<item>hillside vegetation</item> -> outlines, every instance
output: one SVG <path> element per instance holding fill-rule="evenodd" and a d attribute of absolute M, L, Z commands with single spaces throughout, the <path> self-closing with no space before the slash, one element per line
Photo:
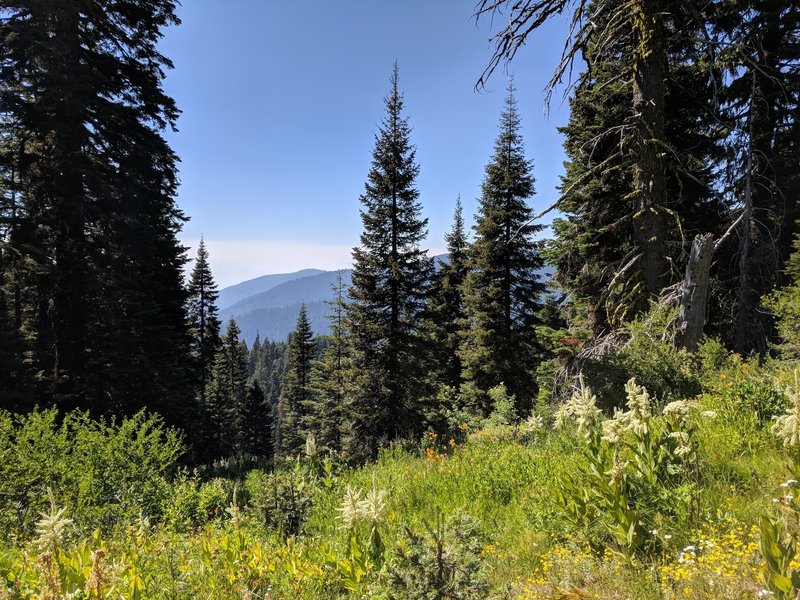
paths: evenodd
<path fill-rule="evenodd" d="M 777 367 L 769 371 L 724 353 L 715 342 L 707 342 L 697 381 L 703 391 L 695 397 L 662 402 L 631 381 L 616 393 L 619 409 L 611 418 L 598 409 L 594 395 L 585 386 L 557 410 L 542 409 L 524 422 L 510 424 L 512 400 L 496 389 L 498 409 L 482 423 L 453 420 L 450 434 L 427 433 L 421 440 L 403 440 L 383 450 L 375 463 L 353 469 L 308 438 L 304 452 L 273 467 L 243 455 L 190 471 L 180 467 L 180 439 L 157 419 L 141 415 L 116 423 L 99 423 L 75 413 L 60 421 L 52 410 L 21 416 L 2 415 L 0 494 L 2 535 L 11 543 L 0 552 L 0 580 L 7 598 L 532 598 L 711 598 L 791 597 L 784 591 L 800 574 L 794 546 L 778 534 L 797 534 L 796 474 L 799 445 L 800 391 L 794 374 Z"/>

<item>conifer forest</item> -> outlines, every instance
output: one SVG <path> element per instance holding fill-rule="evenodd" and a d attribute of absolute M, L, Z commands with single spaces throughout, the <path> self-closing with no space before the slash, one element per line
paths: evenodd
<path fill-rule="evenodd" d="M 305 303 L 288 338 L 246 341 L 235 319 L 221 317 L 212 248 L 203 240 L 191 254 L 178 237 L 189 218 L 177 203 L 180 158 L 167 141 L 181 111 L 163 84 L 173 64 L 158 46 L 167 28 L 179 25 L 177 0 L 6 0 L 0 3 L 0 600 L 123 599 L 516 599 L 798 599 L 800 592 L 800 7 L 794 0 L 476 0 L 463 2 L 463 19 L 494 25 L 484 63 L 474 64 L 476 90 L 500 83 L 504 102 L 488 145 L 475 215 L 453 194 L 444 256 L 431 257 L 426 203 L 431 200 L 419 183 L 421 167 L 403 64 L 387 64 L 381 122 L 354 135 L 374 142 L 361 170 L 360 237 L 352 251 L 352 279 L 338 275 L 327 299 L 328 332 L 315 332 Z M 523 134 L 520 56 L 556 17 L 570 23 L 546 96 L 565 94 L 570 116 L 560 131 L 566 158 L 554 204 L 538 199 L 534 161 Z"/>

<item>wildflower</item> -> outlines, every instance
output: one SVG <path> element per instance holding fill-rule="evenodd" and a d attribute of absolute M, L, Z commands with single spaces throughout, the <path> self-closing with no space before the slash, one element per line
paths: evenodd
<path fill-rule="evenodd" d="M 362 510 L 362 495 L 360 490 L 355 489 L 348 485 L 345 491 L 344 497 L 337 511 L 339 512 L 338 518 L 343 521 L 345 529 L 352 529 L 361 520 L 363 515 Z"/>
<path fill-rule="evenodd" d="M 98 549 L 91 553 L 91 570 L 84 587 L 98 598 L 103 598 L 104 590 L 110 586 L 110 579 L 104 568 L 103 561 L 105 553 L 102 549 Z"/>
<path fill-rule="evenodd" d="M 628 398 L 627 405 L 629 410 L 626 414 L 629 430 L 633 431 L 635 435 L 640 436 L 647 435 L 649 428 L 648 423 L 652 413 L 649 395 L 645 387 L 636 384 L 635 378 L 631 378 L 625 385 L 625 390 Z"/>
<path fill-rule="evenodd" d="M 701 416 L 712 420 L 717 418 L 718 415 L 716 411 L 712 410 L 708 410 L 701 412 Z"/>
<path fill-rule="evenodd" d="M 788 412 L 783 415 L 776 417 L 772 429 L 776 436 L 782 439 L 785 447 L 793 447 L 800 446 L 800 381 L 798 381 L 798 372 L 796 369 L 794 373 L 795 382 L 794 389 L 789 388 L 786 392 L 793 400 L 793 405 Z"/>
<path fill-rule="evenodd" d="M 580 389 L 575 391 L 570 399 L 560 407 L 556 414 L 555 428 L 559 428 L 563 426 L 569 417 L 574 417 L 579 433 L 588 438 L 597 422 L 601 419 L 602 413 L 596 404 L 596 397 L 588 386 L 585 385 L 582 375 L 579 377 Z"/>
<path fill-rule="evenodd" d="M 51 506 L 48 514 L 44 512 L 40 513 L 41 518 L 36 525 L 36 529 L 37 537 L 35 542 L 38 547 L 44 550 L 52 553 L 57 549 L 65 536 L 67 530 L 73 521 L 65 516 L 65 508 L 58 508 L 51 491 L 48 491 Z"/>
<path fill-rule="evenodd" d="M 535 413 L 532 413 L 525 423 L 524 428 L 525 432 L 530 433 L 542 430 L 544 426 L 544 422 L 542 416 Z"/>
<path fill-rule="evenodd" d="M 796 479 L 790 479 L 780 484 L 780 487 L 785 489 L 790 487 L 798 483 Z"/>
<path fill-rule="evenodd" d="M 669 403 L 664 407 L 662 412 L 665 416 L 674 415 L 683 420 L 690 412 L 692 407 L 690 402 L 683 400 L 678 400 Z"/>
<path fill-rule="evenodd" d="M 319 452 L 315 436 L 312 434 L 308 434 L 305 441 L 305 454 L 308 459 L 314 460 L 318 456 Z"/>
<path fill-rule="evenodd" d="M 602 423 L 603 434 L 601 439 L 611 445 L 615 445 L 619 443 L 621 437 L 625 430 L 626 425 L 623 417 L 623 413 L 616 411 L 615 412 L 614 418 L 607 420 Z"/>
<path fill-rule="evenodd" d="M 386 510 L 385 498 L 386 494 L 386 490 L 379 490 L 374 487 L 371 491 L 367 493 L 366 497 L 363 501 L 359 502 L 359 509 L 362 517 L 366 520 L 374 524 L 383 520 Z"/>
<path fill-rule="evenodd" d="M 621 481 L 624 476 L 626 469 L 629 463 L 628 461 L 623 462 L 619 457 L 615 455 L 614 458 L 614 466 L 609 470 L 604 473 L 604 474 L 609 476 L 611 485 L 615 485 Z"/>

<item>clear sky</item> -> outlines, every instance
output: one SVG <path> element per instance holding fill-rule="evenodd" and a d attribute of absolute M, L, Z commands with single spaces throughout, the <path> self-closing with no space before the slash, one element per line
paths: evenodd
<path fill-rule="evenodd" d="M 484 92 L 473 89 L 491 55 L 491 21 L 474 22 L 472 0 L 306 0 L 184 0 L 178 12 L 183 24 L 167 30 L 160 49 L 176 64 L 164 84 L 183 112 L 176 133 L 167 136 L 181 160 L 178 204 L 191 219 L 180 236 L 193 257 L 201 233 L 209 246 L 212 269 L 220 287 L 265 274 L 312 268 L 331 269 L 350 266 L 350 250 L 357 244 L 361 228 L 359 199 L 370 164 L 375 132 L 382 117 L 393 63 L 397 61 L 420 172 L 417 182 L 424 214 L 429 220 L 428 249 L 441 252 L 444 233 L 450 228 L 455 200 L 460 193 L 468 222 L 472 223 L 485 165 L 492 152 L 507 83 L 506 71 L 498 69 Z M 555 19 L 531 39 L 512 64 L 528 157 L 533 159 L 537 193 L 530 204 L 537 211 L 553 203 L 564 157 L 557 127 L 566 122 L 568 106 L 558 91 L 546 116 L 543 90 L 559 58 L 568 22 L 564 16 Z"/>

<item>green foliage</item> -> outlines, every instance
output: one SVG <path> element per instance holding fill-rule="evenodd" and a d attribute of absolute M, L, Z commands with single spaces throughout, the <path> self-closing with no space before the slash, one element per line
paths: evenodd
<path fill-rule="evenodd" d="M 616 407 L 619 399 L 618 392 L 630 378 L 647 382 L 648 391 L 659 400 L 666 401 L 694 396 L 701 391 L 700 372 L 693 356 L 685 350 L 676 348 L 671 335 L 671 329 L 677 315 L 677 308 L 670 309 L 658 304 L 653 304 L 649 312 L 624 326 L 615 344 L 599 358 L 591 358 L 580 362 L 580 368 L 585 378 L 597 395 L 602 407 Z"/>
<path fill-rule="evenodd" d="M 775 316 L 775 325 L 781 342 L 776 346 L 781 359 L 790 362 L 800 360 L 800 237 L 793 242 L 793 251 L 788 260 L 786 270 L 791 279 L 789 284 L 762 298 L 762 304 Z"/>
<path fill-rule="evenodd" d="M 424 338 L 420 324 L 425 318 L 426 303 L 433 271 L 432 261 L 421 246 L 427 234 L 427 220 L 422 217 L 415 180 L 419 171 L 410 137 L 412 128 L 402 114 L 403 97 L 399 89 L 398 70 L 396 64 L 392 74 L 390 94 L 385 98 L 386 114 L 376 136 L 371 165 L 361 198 L 363 228 L 359 246 L 353 250 L 352 285 L 349 292 L 351 301 L 347 306 L 347 327 L 350 335 L 352 364 L 347 376 L 352 386 L 345 403 L 345 446 L 350 456 L 357 460 L 374 458 L 381 445 L 402 436 L 417 438 L 423 431 L 420 400 L 429 396 L 429 342 Z"/>
<path fill-rule="evenodd" d="M 283 380 L 276 430 L 276 452 L 283 456 L 295 455 L 301 450 L 306 436 L 307 430 L 311 424 L 311 411 L 314 407 L 311 388 L 311 371 L 317 344 L 308 320 L 305 304 L 301 304 L 295 330 L 290 336 L 287 348 L 286 371 Z"/>
<path fill-rule="evenodd" d="M 492 411 L 486 421 L 489 425 L 511 425 L 516 423 L 519 418 L 516 408 L 516 400 L 513 395 L 509 395 L 505 385 L 501 382 L 500 384 L 492 388 L 488 391 L 488 395 L 491 402 Z"/>
<path fill-rule="evenodd" d="M 246 385 L 248 362 L 247 346 L 239 338 L 240 330 L 232 317 L 228 323 L 225 335 L 216 355 L 211 375 L 205 395 L 206 402 L 204 408 L 207 446 L 202 449 L 204 457 L 208 460 L 230 455 L 241 450 L 243 445 L 242 434 L 243 411 L 246 400 Z"/>
<path fill-rule="evenodd" d="M 526 203 L 534 194 L 534 181 L 531 162 L 526 159 L 520 120 L 513 89 L 510 84 L 493 155 L 486 167 L 475 227 L 475 238 L 468 254 L 469 271 L 464 282 L 465 315 L 459 357 L 463 366 L 464 385 L 460 388 L 475 413 L 485 418 L 492 410 L 487 391 L 503 382 L 515 398 L 517 414 L 529 413 L 536 393 L 535 368 L 541 356 L 536 336 L 537 315 L 543 287 L 536 271 L 544 264 L 539 254 L 539 244 L 532 239 L 542 226 L 532 224 L 531 210 Z"/>
<path fill-rule="evenodd" d="M 314 498 L 315 488 L 313 475 L 303 468 L 296 461 L 290 468 L 269 474 L 256 470 L 250 472 L 244 482 L 244 490 L 250 499 L 249 506 L 250 513 L 257 525 L 264 530 L 279 532 L 283 537 L 296 536 L 302 533 Z"/>
<path fill-rule="evenodd" d="M 424 533 L 416 533 L 407 527 L 406 538 L 396 550 L 394 558 L 390 561 L 387 576 L 387 597 L 391 600 L 414 598 L 429 600 L 467 600 L 489 597 L 489 580 L 481 558 L 484 540 L 477 522 L 462 514 L 458 514 L 446 520 L 440 515 L 433 526 L 423 521 Z"/>
<path fill-rule="evenodd" d="M 100 528 L 107 530 L 117 524 L 131 521 L 141 515 L 158 517 L 170 492 L 168 477 L 176 468 L 176 462 L 185 449 L 176 430 L 165 428 L 160 418 L 142 413 L 119 421 L 93 421 L 85 413 L 75 412 L 60 416 L 54 408 L 21 416 L 0 412 L 0 531 L 5 535 L 31 536 L 36 521 L 49 504 L 49 494 L 70 513 L 77 527 L 84 531 Z"/>
<path fill-rule="evenodd" d="M 628 411 L 616 412 L 613 419 L 604 419 L 596 404 L 596 398 L 588 387 L 582 387 L 560 410 L 556 423 L 563 424 L 573 420 L 584 441 L 584 463 L 576 474 L 568 475 L 561 480 L 555 496 L 572 525 L 584 531 L 593 546 L 607 545 L 625 555 L 627 559 L 655 557 L 664 551 L 662 536 L 688 530 L 697 493 L 697 475 L 692 467 L 695 449 L 688 417 L 693 408 L 687 401 L 676 401 L 666 406 L 661 417 L 655 416 L 649 394 L 632 379 L 625 386 Z"/>

